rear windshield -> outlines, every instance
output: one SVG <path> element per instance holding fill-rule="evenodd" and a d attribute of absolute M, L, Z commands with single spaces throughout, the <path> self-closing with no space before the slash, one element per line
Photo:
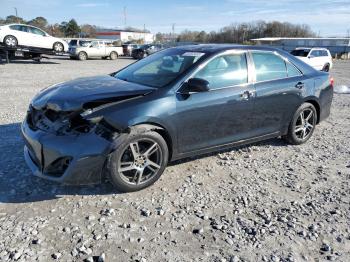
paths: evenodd
<path fill-rule="evenodd" d="M 302 49 L 298 50 L 293 50 L 291 53 L 292 55 L 297 56 L 303 57 L 307 57 L 310 51 L 311 50 L 305 50 Z"/>

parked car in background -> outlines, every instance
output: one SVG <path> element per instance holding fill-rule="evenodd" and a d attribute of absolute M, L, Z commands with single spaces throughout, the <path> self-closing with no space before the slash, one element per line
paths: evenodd
<path fill-rule="evenodd" d="M 124 44 L 122 45 L 123 49 L 123 55 L 126 56 L 130 56 L 132 55 L 132 51 L 135 49 L 139 48 L 140 46 L 141 45 L 133 44 Z"/>
<path fill-rule="evenodd" d="M 112 42 L 111 41 L 101 40 L 94 40 L 89 43 L 85 44 L 87 45 L 81 46 L 71 47 L 69 50 L 69 54 L 71 59 L 77 58 L 80 60 L 85 60 L 89 58 L 100 58 L 104 59 L 109 58 L 113 60 L 117 59 L 119 56 L 123 55 L 123 51 L 122 47 L 114 46 Z"/>
<path fill-rule="evenodd" d="M 297 145 L 307 142 L 312 136 L 317 124 L 329 116 L 333 95 L 333 83 L 328 73 L 318 71 L 284 51 L 266 47 L 235 45 L 198 45 L 169 48 L 154 54 L 112 74 L 103 76 L 81 78 L 52 86 L 41 91 L 31 102 L 22 126 L 22 132 L 25 142 L 25 160 L 34 174 L 45 179 L 68 184 L 85 184 L 98 183 L 107 179 L 120 191 L 126 192 L 139 190 L 152 184 L 160 178 L 169 161 L 193 156 L 281 136 L 289 143 Z"/>
<path fill-rule="evenodd" d="M 165 46 L 161 44 L 146 44 L 144 45 L 143 45 L 138 48 L 132 50 L 132 57 L 135 59 L 141 59 L 146 57 L 165 48 Z"/>
<path fill-rule="evenodd" d="M 92 40 L 90 39 L 71 39 L 69 42 L 69 48 L 74 48 L 80 46 L 86 46 L 90 45 L 90 44 Z"/>
<path fill-rule="evenodd" d="M 333 67 L 332 57 L 329 50 L 325 48 L 297 48 L 290 53 L 295 56 L 304 62 L 315 68 L 315 69 L 327 72 Z"/>
<path fill-rule="evenodd" d="M 56 52 L 68 52 L 68 44 L 63 40 L 59 38 L 53 37 L 48 34 L 42 30 L 36 27 L 28 25 L 20 24 L 10 24 L 8 25 L 0 26 L 0 40 L 5 46 L 10 47 L 24 46 L 28 47 L 48 49 L 52 50 Z"/>

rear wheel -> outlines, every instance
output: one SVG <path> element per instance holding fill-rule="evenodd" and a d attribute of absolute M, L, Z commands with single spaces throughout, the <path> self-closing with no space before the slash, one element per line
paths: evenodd
<path fill-rule="evenodd" d="M 162 136 L 156 132 L 152 131 L 144 131 L 146 132 L 132 134 L 128 135 L 115 152 L 112 153 L 109 163 L 109 168 L 110 180 L 117 190 L 123 192 L 130 192 L 140 190 L 151 185 L 159 179 L 163 172 L 168 162 L 168 148 L 166 143 Z"/>
<path fill-rule="evenodd" d="M 115 52 L 111 52 L 109 57 L 110 57 L 111 60 L 114 60 L 118 58 L 118 54 Z"/>
<path fill-rule="evenodd" d="M 312 135 L 314 131 L 317 121 L 317 112 L 314 106 L 310 103 L 304 103 L 297 109 L 289 126 L 288 133 L 284 138 L 291 144 L 296 145 L 302 144 L 306 142 Z"/>
<path fill-rule="evenodd" d="M 322 71 L 327 72 L 329 72 L 330 68 L 330 66 L 331 65 L 328 64 L 324 65 L 323 69 L 322 70 Z"/>
<path fill-rule="evenodd" d="M 55 44 L 54 42 L 53 49 L 55 52 L 62 52 L 64 51 L 64 47 L 62 43 L 58 42 L 56 42 Z"/>
<path fill-rule="evenodd" d="M 4 43 L 7 47 L 11 47 L 13 48 L 17 46 L 18 45 L 18 41 L 17 38 L 11 35 L 9 35 L 5 37 L 3 41 Z"/>
<path fill-rule="evenodd" d="M 79 52 L 78 57 L 79 60 L 83 61 L 87 59 L 87 54 L 84 52 Z"/>

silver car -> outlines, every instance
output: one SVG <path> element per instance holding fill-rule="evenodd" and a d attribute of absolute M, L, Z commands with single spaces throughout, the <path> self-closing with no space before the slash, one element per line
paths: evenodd
<path fill-rule="evenodd" d="M 71 59 L 73 59 L 77 58 L 80 60 L 85 60 L 89 58 L 101 58 L 105 59 L 109 57 L 112 61 L 113 60 L 117 59 L 120 55 L 123 55 L 123 51 L 122 47 L 118 47 L 113 45 L 114 44 L 110 41 L 100 40 L 94 40 L 90 42 L 86 42 L 86 44 L 79 46 L 73 46 L 69 48 L 69 54 Z"/>

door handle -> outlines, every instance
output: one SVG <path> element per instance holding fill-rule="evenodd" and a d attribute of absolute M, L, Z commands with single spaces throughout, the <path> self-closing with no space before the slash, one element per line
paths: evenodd
<path fill-rule="evenodd" d="M 240 95 L 241 99 L 243 100 L 247 100 L 254 96 L 255 92 L 251 91 L 247 91 L 249 90 L 245 91 L 241 94 Z"/>
<path fill-rule="evenodd" d="M 300 82 L 299 82 L 294 86 L 299 89 L 305 88 L 304 87 L 304 83 Z"/>

